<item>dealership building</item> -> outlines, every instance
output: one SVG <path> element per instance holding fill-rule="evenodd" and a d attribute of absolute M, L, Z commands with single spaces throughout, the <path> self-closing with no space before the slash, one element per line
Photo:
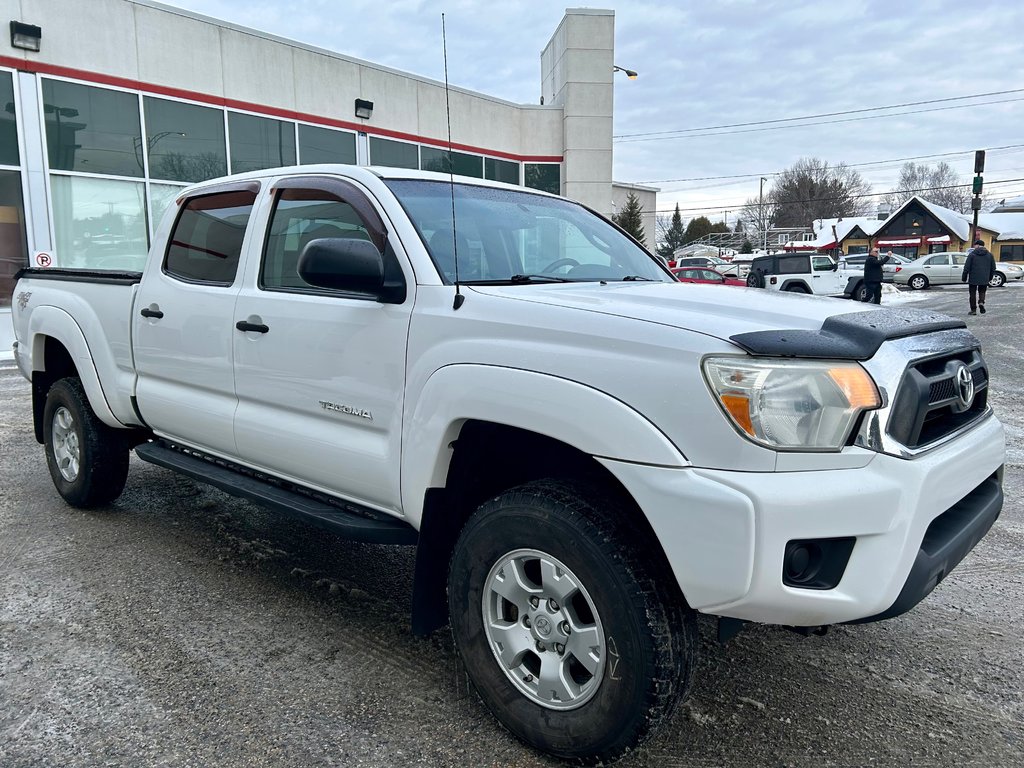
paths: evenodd
<path fill-rule="evenodd" d="M 542 52 L 538 104 L 519 104 L 453 86 L 447 95 L 443 83 L 147 0 L 0 0 L 0 15 L 11 27 L 0 46 L 0 305 L 0 357 L 8 356 L 12 341 L 10 311 L 16 270 L 26 266 L 141 270 L 151 237 L 163 213 L 187 184 L 227 174 L 288 165 L 332 162 L 427 169 L 507 182 L 568 196 L 608 216 L 632 191 L 648 213 L 647 232 L 653 236 L 656 189 L 612 183 L 614 13 L 610 10 L 568 9 Z"/>

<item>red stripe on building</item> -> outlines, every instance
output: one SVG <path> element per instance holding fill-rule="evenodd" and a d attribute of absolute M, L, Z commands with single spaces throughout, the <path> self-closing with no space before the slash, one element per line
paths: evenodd
<path fill-rule="evenodd" d="M 382 137 L 401 139 L 443 148 L 449 148 L 448 140 L 421 136 L 318 115 L 237 100 L 174 87 L 146 83 L 132 79 L 81 70 L 63 66 L 5 56 L 0 56 L 0 66 L 38 74 L 51 75 L 144 92 L 150 94 L 183 99 L 231 109 L 242 110 L 292 120 L 298 120 L 321 125 L 346 129 Z M 542 156 L 522 155 L 452 142 L 450 146 L 454 150 L 466 151 L 521 162 L 562 163 L 562 156 Z"/>

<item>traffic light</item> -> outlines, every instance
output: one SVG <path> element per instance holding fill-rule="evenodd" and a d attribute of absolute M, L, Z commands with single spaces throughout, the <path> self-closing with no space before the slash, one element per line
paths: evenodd
<path fill-rule="evenodd" d="M 983 174 L 985 162 L 985 150 L 976 150 L 975 155 L 974 174 Z"/>
<path fill-rule="evenodd" d="M 983 180 L 983 176 L 977 175 L 973 180 L 972 191 L 974 195 L 982 195 Z"/>

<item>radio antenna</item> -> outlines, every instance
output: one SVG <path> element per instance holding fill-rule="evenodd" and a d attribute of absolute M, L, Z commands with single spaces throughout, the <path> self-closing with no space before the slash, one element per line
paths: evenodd
<path fill-rule="evenodd" d="M 459 275 L 458 240 L 456 233 L 456 222 L 451 131 L 450 108 L 447 62 L 445 20 L 445 14 L 442 13 L 442 40 L 443 48 L 446 115 L 448 138 L 448 152 L 447 159 L 449 167 L 452 220 L 452 229 L 455 278 L 455 287 L 456 291 L 453 304 L 453 310 L 457 310 L 464 304 L 465 296 L 461 293 Z"/>

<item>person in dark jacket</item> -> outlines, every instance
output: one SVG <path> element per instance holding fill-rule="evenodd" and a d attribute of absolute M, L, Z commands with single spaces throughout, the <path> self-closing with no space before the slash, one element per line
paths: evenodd
<path fill-rule="evenodd" d="M 879 257 L 879 248 L 873 247 L 864 262 L 864 279 L 865 293 L 863 301 L 877 304 L 881 303 L 881 288 L 883 277 L 882 265 L 890 260 L 891 252 L 883 257 Z"/>
<path fill-rule="evenodd" d="M 985 300 L 988 284 L 997 270 L 993 254 L 985 248 L 984 243 L 981 239 L 977 239 L 967 256 L 962 275 L 962 282 L 967 282 L 969 286 L 970 315 L 976 315 L 979 310 L 981 314 L 985 314 Z"/>

